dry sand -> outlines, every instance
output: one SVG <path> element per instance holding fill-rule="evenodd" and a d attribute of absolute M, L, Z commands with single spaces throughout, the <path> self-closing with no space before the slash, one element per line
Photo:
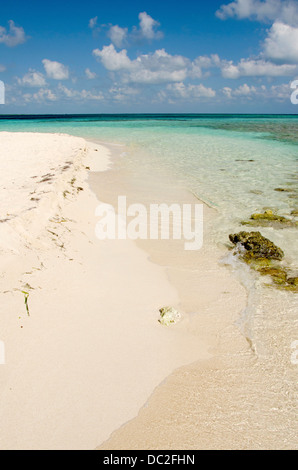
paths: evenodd
<path fill-rule="evenodd" d="M 0 133 L 1 213 L 0 236 L 1 265 L 0 276 L 0 340 L 5 343 L 6 363 L 0 366 L 0 449 L 92 449 L 108 438 L 111 432 L 135 416 L 158 384 L 176 368 L 199 359 L 209 359 L 208 342 L 199 340 L 195 333 L 189 330 L 187 320 L 176 329 L 167 329 L 158 323 L 158 308 L 168 304 L 176 306 L 179 296 L 168 280 L 164 269 L 148 261 L 148 255 L 131 241 L 98 241 L 94 233 L 96 219 L 94 214 L 98 201 L 86 182 L 89 167 L 97 171 L 107 169 L 109 162 L 108 152 L 105 147 L 88 143 L 79 138 L 61 135 L 18 133 Z M 29 316 L 27 312 L 22 291 L 28 293 Z"/>

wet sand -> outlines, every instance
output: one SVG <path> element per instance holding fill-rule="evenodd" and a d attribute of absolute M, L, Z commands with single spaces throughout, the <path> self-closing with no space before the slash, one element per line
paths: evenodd
<path fill-rule="evenodd" d="M 298 431 L 296 419 L 297 389 L 297 366 L 291 363 L 291 340 L 298 336 L 296 316 L 297 304 L 294 293 L 289 299 L 288 294 L 271 288 L 269 295 L 245 269 L 242 273 L 219 262 L 229 253 L 224 244 L 217 247 L 208 235 L 217 213 L 205 205 L 204 244 L 202 249 L 196 252 L 186 252 L 181 241 L 138 241 L 138 245 L 148 253 L 152 262 L 165 268 L 170 282 L 177 290 L 179 297 L 179 309 L 184 313 L 184 322 L 169 328 L 186 328 L 199 339 L 207 341 L 212 358 L 198 361 L 176 370 L 160 384 L 137 416 L 112 434 L 110 438 L 99 446 L 98 450 L 145 449 L 290 449 L 297 448 L 297 437 Z M 152 174 L 145 162 L 132 171 L 132 164 L 123 164 L 119 159 L 112 170 L 100 176 L 103 197 L 106 202 L 116 205 L 114 189 L 117 188 L 117 194 L 126 194 L 131 202 L 140 202 L 146 204 L 153 202 L 187 202 L 192 204 L 199 202 L 183 188 L 179 188 L 168 175 Z M 255 312 L 247 324 L 245 317 L 246 309 L 252 304 L 247 284 L 256 285 L 257 294 L 253 299 Z M 90 184 L 95 191 L 99 181 L 95 174 Z M 248 335 L 253 331 L 253 343 Z"/>

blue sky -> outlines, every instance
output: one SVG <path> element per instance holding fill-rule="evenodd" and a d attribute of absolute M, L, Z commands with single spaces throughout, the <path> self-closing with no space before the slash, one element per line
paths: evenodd
<path fill-rule="evenodd" d="M 298 0 L 222 0 L 177 2 L 166 0 L 101 2 L 92 0 L 78 1 L 44 1 L 2 0 L 0 16 L 0 78 L 6 85 L 6 104 L 0 107 L 1 114 L 18 113 L 30 114 L 37 113 L 197 112 L 282 113 L 297 113 L 297 107 L 291 103 L 291 82 L 298 78 Z"/>

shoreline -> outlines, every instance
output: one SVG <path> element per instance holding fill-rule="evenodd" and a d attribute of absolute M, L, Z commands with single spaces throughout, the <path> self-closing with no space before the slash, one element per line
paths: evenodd
<path fill-rule="evenodd" d="M 97 450 L 174 450 L 178 448 L 187 449 L 292 449 L 297 447 L 295 428 L 295 386 L 297 377 L 295 365 L 290 362 L 291 342 L 297 335 L 295 317 L 296 295 L 265 286 L 240 262 L 231 261 L 224 243 L 217 245 L 207 237 L 213 229 L 213 210 L 205 206 L 205 241 L 202 249 L 189 255 L 178 245 L 170 242 L 137 241 L 138 245 L 147 252 L 152 262 L 165 268 L 170 282 L 177 289 L 180 302 L 178 307 L 187 318 L 187 328 L 200 338 L 208 338 L 209 346 L 213 357 L 204 361 L 195 362 L 177 369 L 158 386 L 135 418 L 113 433 L 110 438 L 99 446 Z M 103 175 L 105 185 L 112 186 L 111 182 L 133 202 L 147 203 L 152 200 L 161 202 L 194 202 L 193 197 L 176 187 L 175 181 L 168 181 L 169 175 L 160 178 L 146 169 L 146 161 L 138 160 L 138 169 L 133 159 L 133 176 L 141 185 L 132 184 L 131 174 L 132 164 L 128 167 L 119 165 Z M 113 195 L 108 189 L 105 194 L 105 202 L 116 204 Z M 174 328 L 186 327 L 185 323 Z"/>
<path fill-rule="evenodd" d="M 2 233 L 7 232 L 6 238 L 2 237 L 1 252 L 2 256 L 1 301 L 3 312 L 1 320 L 1 336 L 6 348 L 6 365 L 1 366 L 0 396 L 0 417 L 5 426 L 0 435 L 0 449 L 93 449 L 121 425 L 134 417 L 158 384 L 176 368 L 200 358 L 209 358 L 208 346 L 185 331 L 163 328 L 158 323 L 158 309 L 163 305 L 178 303 L 177 293 L 170 284 L 163 269 L 148 261 L 148 256 L 131 241 L 98 241 L 94 234 L 95 219 L 94 211 L 98 201 L 86 182 L 87 170 L 96 156 L 97 162 L 92 168 L 107 170 L 107 156 L 100 146 L 91 147 L 82 139 L 63 135 L 28 133 L 15 134 L 1 133 L 0 137 L 4 154 L 7 138 L 11 158 L 18 167 L 19 187 L 12 189 L 20 198 L 14 209 L 16 217 L 1 224 Z M 53 151 L 53 139 L 63 151 L 53 167 L 38 170 L 39 162 L 44 161 Z M 42 209 L 24 207 L 24 192 L 38 194 L 40 201 L 31 201 Z M 29 179 L 25 181 L 21 163 L 25 153 L 32 156 L 32 169 L 27 160 L 24 166 Z M 25 309 L 23 292 L 29 290 L 29 316 Z M 75 149 L 78 155 L 74 159 L 75 169 L 63 168 L 72 160 Z M 17 232 L 13 245 L 4 242 Z"/>
<path fill-rule="evenodd" d="M 205 244 L 199 252 L 184 253 L 178 244 L 144 241 L 99 241 L 94 237 L 95 209 L 99 201 L 114 204 L 117 195 L 126 193 L 130 202 L 162 201 L 197 202 L 195 196 L 176 188 L 173 179 L 165 184 L 164 175 L 143 174 L 141 167 L 132 171 L 121 166 L 121 155 L 111 152 L 120 144 L 99 144 L 82 138 L 55 134 L 21 133 L 24 141 L 19 141 L 15 153 L 27 151 L 23 135 L 31 137 L 28 154 L 32 154 L 34 165 L 18 169 L 19 194 L 15 187 L 4 186 L 20 196 L 15 207 L 17 216 L 0 223 L 2 270 L 0 277 L 0 293 L 3 310 L 0 341 L 5 338 L 7 366 L 0 366 L 0 421 L 8 424 L 0 435 L 0 449 L 94 449 L 109 450 L 160 449 L 291 448 L 295 447 L 294 427 L 290 428 L 285 424 L 295 422 L 292 402 L 295 367 L 288 366 L 287 343 L 295 309 L 285 309 L 283 293 L 273 292 L 272 299 L 262 298 L 253 320 L 257 343 L 263 346 L 254 352 L 237 324 L 245 307 L 247 293 L 232 269 L 218 263 L 226 251 L 207 239 L 212 223 L 212 209 L 205 206 Z M 162 327 L 158 322 L 158 308 L 169 304 L 183 313 L 183 320 L 173 327 Z M 38 185 L 36 171 L 43 155 L 45 160 L 55 154 L 55 161 L 47 168 L 41 167 Z M 29 291 L 30 317 L 26 312 L 22 292 Z M 11 132 L 10 151 L 17 143 L 16 134 Z M 29 191 L 33 207 L 23 207 Z M 282 334 L 281 344 L 276 343 L 276 331 Z M 264 322 L 269 325 L 267 333 L 262 327 Z M 48 139 L 48 154 L 43 144 Z M 14 174 L 8 166 L 7 174 Z"/>

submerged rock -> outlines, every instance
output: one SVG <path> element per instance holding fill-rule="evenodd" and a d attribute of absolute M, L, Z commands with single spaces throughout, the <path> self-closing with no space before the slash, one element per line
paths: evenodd
<path fill-rule="evenodd" d="M 244 249 L 243 257 L 245 260 L 262 258 L 280 260 L 282 259 L 284 255 L 283 251 L 272 242 L 268 239 L 262 236 L 260 232 L 240 232 L 237 234 L 230 234 L 229 237 L 230 241 L 235 245 L 240 244 Z"/>
<path fill-rule="evenodd" d="M 250 218 L 253 220 L 277 220 L 283 222 L 289 220 L 284 217 L 273 213 L 273 211 L 268 209 L 269 210 L 265 210 L 264 213 L 256 213 L 252 214 Z"/>
<path fill-rule="evenodd" d="M 240 249 L 240 258 L 248 264 L 253 270 L 258 272 L 262 276 L 269 276 L 273 282 L 267 286 L 274 286 L 279 289 L 298 293 L 298 277 L 294 277 L 289 267 L 280 265 L 278 262 L 282 259 L 284 255 L 283 251 L 272 242 L 261 235 L 260 232 L 239 232 L 241 233 L 229 235 L 230 241 L 236 245 L 240 243 L 242 251 Z"/>
<path fill-rule="evenodd" d="M 161 319 L 160 317 L 159 321 L 160 323 L 166 326 L 168 326 L 172 325 L 176 323 L 181 319 L 181 315 L 177 310 L 172 307 L 166 306 L 168 307 L 164 307 L 159 310 Z"/>
<path fill-rule="evenodd" d="M 242 225 L 259 226 L 272 226 L 276 228 L 282 228 L 292 226 L 297 226 L 297 222 L 291 220 L 283 216 L 277 215 L 271 210 L 266 210 L 262 213 L 255 213 L 251 215 L 250 220 L 241 222 Z"/>
<path fill-rule="evenodd" d="M 290 284 L 294 286 L 298 287 L 298 277 L 292 277 L 287 279 L 288 284 Z"/>
<path fill-rule="evenodd" d="M 291 192 L 291 189 L 281 188 L 275 188 L 274 191 L 281 192 Z"/>
<path fill-rule="evenodd" d="M 258 195 L 262 195 L 263 193 L 263 191 L 259 190 L 250 190 L 250 193 Z"/>
<path fill-rule="evenodd" d="M 274 283 L 280 289 L 289 291 L 293 292 L 298 293 L 298 277 L 286 277 L 286 279 L 285 279 L 278 277 L 272 277 L 272 279 Z"/>
<path fill-rule="evenodd" d="M 287 273 L 285 269 L 280 267 L 266 267 L 258 270 L 258 272 L 262 275 L 271 276 L 274 282 L 280 284 L 281 284 L 287 281 Z"/>

